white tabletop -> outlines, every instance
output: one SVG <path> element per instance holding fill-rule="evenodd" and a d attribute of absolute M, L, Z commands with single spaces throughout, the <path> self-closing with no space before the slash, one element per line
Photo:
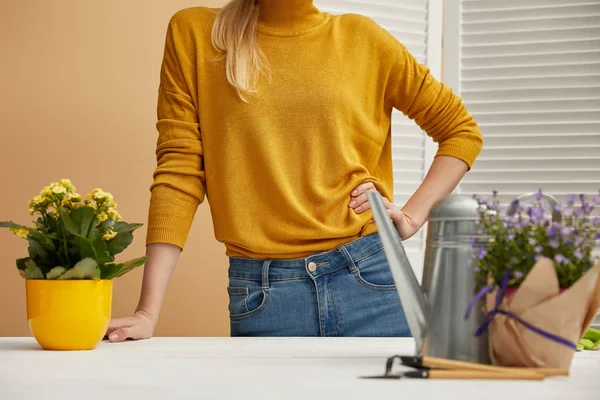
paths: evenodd
<path fill-rule="evenodd" d="M 187 399 L 223 399 L 246 400 L 260 399 L 303 400 L 326 399 L 432 399 L 455 400 L 476 399 L 480 400 L 553 399 L 600 399 L 600 351 L 577 353 L 572 365 L 570 377 L 554 377 L 542 382 L 506 381 L 453 381 L 408 379 L 394 380 L 363 380 L 360 376 L 382 374 L 387 356 L 398 354 L 412 354 L 413 344 L 412 339 L 320 338 L 155 338 L 151 340 L 116 344 L 101 343 L 96 350 L 84 352 L 61 352 L 41 351 L 32 338 L 0 338 L 0 400 L 41 399 L 81 400 L 158 399 L 164 400 Z"/>

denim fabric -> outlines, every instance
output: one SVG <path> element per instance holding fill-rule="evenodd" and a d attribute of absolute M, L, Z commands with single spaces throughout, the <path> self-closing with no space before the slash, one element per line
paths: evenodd
<path fill-rule="evenodd" d="M 378 234 L 374 233 L 325 253 L 316 254 L 306 258 L 291 260 L 263 260 L 231 258 L 229 272 L 229 310 L 232 336 L 325 336 L 406 337 L 411 335 Z M 309 269 L 310 263 L 316 263 L 317 269 L 313 273 Z"/>

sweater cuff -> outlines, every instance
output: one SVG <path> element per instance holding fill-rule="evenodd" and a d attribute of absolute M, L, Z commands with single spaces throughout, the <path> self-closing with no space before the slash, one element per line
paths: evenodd
<path fill-rule="evenodd" d="M 200 201 L 193 197 L 176 189 L 166 185 L 153 186 L 150 204 L 146 242 L 146 245 L 157 243 L 165 243 L 175 245 L 183 250 L 194 217 Z"/>
<path fill-rule="evenodd" d="M 450 156 L 464 161 L 468 166 L 471 169 L 482 148 L 483 142 L 482 136 L 474 133 L 470 133 L 463 136 L 450 138 L 440 143 L 437 151 L 436 156 Z"/>

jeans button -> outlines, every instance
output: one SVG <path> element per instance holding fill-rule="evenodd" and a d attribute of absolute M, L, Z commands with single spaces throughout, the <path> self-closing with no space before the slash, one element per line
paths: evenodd
<path fill-rule="evenodd" d="M 317 267 L 316 263 L 312 262 L 311 261 L 308 265 L 308 270 L 311 272 L 315 272 L 317 268 Z"/>

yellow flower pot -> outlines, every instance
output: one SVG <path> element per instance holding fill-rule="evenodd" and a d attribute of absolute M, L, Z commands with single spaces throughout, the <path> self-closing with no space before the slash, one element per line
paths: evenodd
<path fill-rule="evenodd" d="M 48 350 L 90 350 L 94 349 L 106 333 L 111 314 L 112 292 L 112 280 L 26 280 L 26 288 L 27 310 L 29 325 L 33 335 L 41 347 Z"/>

